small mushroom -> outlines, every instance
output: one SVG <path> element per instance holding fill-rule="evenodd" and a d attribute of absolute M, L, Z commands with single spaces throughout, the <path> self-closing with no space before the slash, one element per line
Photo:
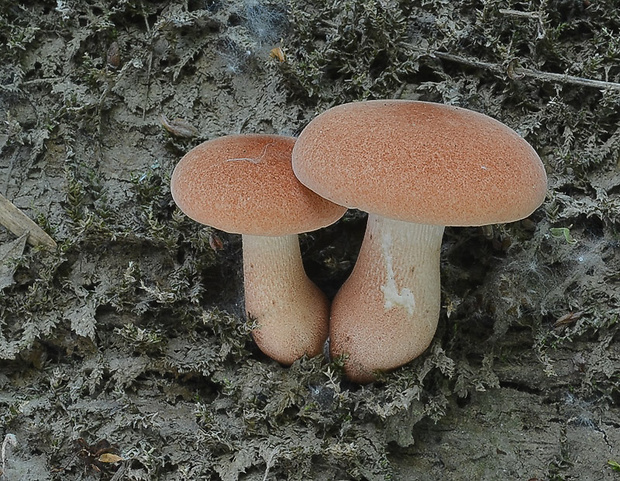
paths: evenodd
<path fill-rule="evenodd" d="M 429 345 L 436 330 L 440 309 L 440 249 L 444 226 L 478 226 L 515 221 L 529 216 L 544 200 L 547 182 L 545 170 L 537 154 L 528 143 L 509 127 L 489 117 L 466 109 L 418 101 L 387 100 L 352 103 L 335 107 L 314 118 L 300 135 L 293 152 L 293 170 L 302 183 L 330 201 L 369 213 L 366 234 L 353 272 L 337 294 L 332 304 L 330 326 L 330 347 L 332 356 L 346 355 L 345 372 L 353 381 L 368 382 L 376 378 L 376 373 L 391 370 L 419 356 Z"/>
<path fill-rule="evenodd" d="M 340 218 L 347 210 L 320 197 L 305 187 L 295 178 L 291 166 L 291 154 L 296 139 L 290 137 L 273 135 L 231 135 L 202 143 L 186 154 L 175 168 L 171 180 L 171 191 L 175 202 L 184 213 L 196 221 L 230 233 L 242 234 L 245 307 L 248 317 L 259 324 L 253 332 L 253 338 L 261 350 L 270 357 L 286 365 L 305 355 L 312 356 L 321 353 L 328 333 L 329 304 L 325 295 L 307 276 L 303 266 L 297 234 L 314 230 L 331 224 Z"/>

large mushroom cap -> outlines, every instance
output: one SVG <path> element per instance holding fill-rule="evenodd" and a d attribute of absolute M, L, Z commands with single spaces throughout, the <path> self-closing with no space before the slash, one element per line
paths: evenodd
<path fill-rule="evenodd" d="M 328 110 L 311 121 L 298 138 L 293 153 L 293 169 L 301 182 L 322 196 L 338 204 L 398 220 L 428 224 L 459 226 L 471 226 L 514 221 L 528 216 L 543 202 L 546 191 L 546 173 L 539 157 L 529 144 L 509 127 L 485 115 L 461 108 L 425 102 L 401 100 L 382 100 L 344 104 Z"/>
<path fill-rule="evenodd" d="M 172 174 L 171 190 L 174 201 L 185 214 L 198 222 L 232 233 L 271 236 L 295 234 L 315 230 L 333 223 L 343 215 L 346 209 L 322 198 L 301 184 L 294 175 L 291 165 L 291 155 L 295 140 L 292 136 L 258 135 L 231 135 L 204 142 L 193 149 L 182 158 Z"/>

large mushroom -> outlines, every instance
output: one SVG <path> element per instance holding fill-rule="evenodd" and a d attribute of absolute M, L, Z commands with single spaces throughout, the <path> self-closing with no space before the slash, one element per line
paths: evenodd
<path fill-rule="evenodd" d="M 172 174 L 171 190 L 174 201 L 185 214 L 196 221 L 230 233 L 242 234 L 245 307 L 248 317 L 259 324 L 252 334 L 259 348 L 271 358 L 288 365 L 304 355 L 313 356 L 321 353 L 328 333 L 329 304 L 325 295 L 307 276 L 303 266 L 297 234 L 318 229 L 334 222 L 347 210 L 320 197 L 299 183 L 292 172 L 291 155 L 295 139 L 287 136 L 267 135 L 231 135 L 205 142 L 194 148 L 181 159 Z"/>
<path fill-rule="evenodd" d="M 487 116 L 466 109 L 418 101 L 387 100 L 352 103 L 336 106 L 313 119 L 300 135 L 293 151 L 293 170 L 302 183 L 330 201 L 369 213 L 366 233 L 353 271 L 332 302 L 330 326 L 330 347 L 332 356 L 345 355 L 345 372 L 350 379 L 360 382 L 372 382 L 378 372 L 389 371 L 417 357 L 428 347 L 436 330 L 440 309 L 440 286 L 439 255 L 444 226 L 477 226 L 515 221 L 528 216 L 543 202 L 546 191 L 546 174 L 538 155 L 527 142 L 509 127 Z"/>

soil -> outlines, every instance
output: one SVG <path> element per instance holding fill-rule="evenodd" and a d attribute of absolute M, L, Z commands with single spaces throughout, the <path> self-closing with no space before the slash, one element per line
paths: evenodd
<path fill-rule="evenodd" d="M 614 0 L 526 2 L 496 1 L 297 0 L 169 1 L 36 0 L 25 5 L 0 2 L 0 192 L 40 226 L 59 244 L 55 249 L 33 246 L 0 226 L 0 480 L 364 480 L 620 480 L 620 332 L 620 15 Z M 283 367 L 267 358 L 254 346 L 243 310 L 240 238 L 192 222 L 175 207 L 169 191 L 170 173 L 182 155 L 200 142 L 236 132 L 296 135 L 317 114 L 336 104 L 374 98 L 405 98 L 439 102 L 480 111 L 514 127 L 540 154 L 550 179 L 546 202 L 528 220 L 490 228 L 447 228 L 442 249 L 442 312 L 435 341 L 421 357 L 366 386 L 348 383 L 338 362 L 320 356 Z M 352 210 L 337 225 L 300 237 L 308 274 L 332 297 L 350 272 L 363 236 L 365 215 Z"/>

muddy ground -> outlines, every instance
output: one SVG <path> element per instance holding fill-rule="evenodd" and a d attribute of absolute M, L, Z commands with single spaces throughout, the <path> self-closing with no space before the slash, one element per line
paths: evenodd
<path fill-rule="evenodd" d="M 315 0 L 37 1 L 0 3 L 0 192 L 47 231 L 59 245 L 55 250 L 27 245 L 6 229 L 0 228 L 0 428 L 2 481 L 49 480 L 411 480 L 620 480 L 620 350 L 618 346 L 620 305 L 620 10 L 615 0 L 478 1 Z M 436 340 L 424 355 L 376 383 L 361 387 L 343 380 L 338 365 L 323 358 L 304 359 L 285 369 L 262 355 L 252 343 L 242 309 L 240 238 L 193 224 L 174 207 L 168 187 L 171 170 L 182 155 L 201 141 L 232 133 L 297 134 L 315 114 L 342 102 L 376 98 L 421 99 L 466 107 L 495 117 L 521 133 L 538 150 L 550 177 L 546 203 L 525 221 L 491 228 L 448 228 L 442 250 L 442 312 Z M 302 237 L 302 250 L 310 276 L 332 296 L 352 267 L 364 228 L 364 214 L 351 212 L 335 226 Z"/>

